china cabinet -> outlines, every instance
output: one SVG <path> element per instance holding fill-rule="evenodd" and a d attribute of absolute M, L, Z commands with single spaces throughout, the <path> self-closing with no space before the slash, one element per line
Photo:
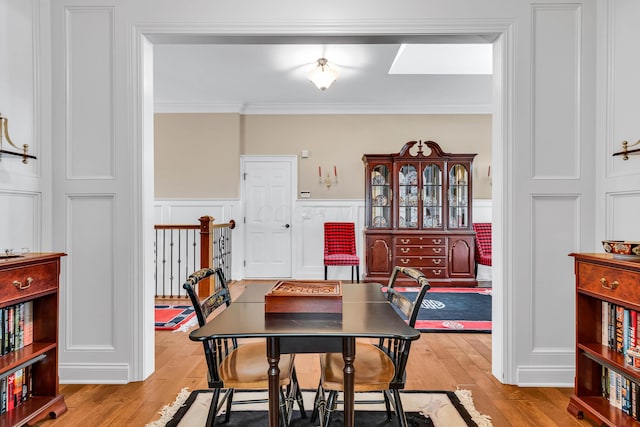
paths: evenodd
<path fill-rule="evenodd" d="M 472 165 L 475 154 L 459 154 L 445 153 L 437 143 L 432 141 L 411 141 L 406 143 L 398 153 L 386 154 L 364 154 L 363 159 L 365 166 L 365 179 L 366 267 L 365 280 L 384 282 L 388 279 L 395 265 L 413 267 L 422 271 L 434 286 L 477 286 L 474 270 L 474 233 L 472 227 Z"/>

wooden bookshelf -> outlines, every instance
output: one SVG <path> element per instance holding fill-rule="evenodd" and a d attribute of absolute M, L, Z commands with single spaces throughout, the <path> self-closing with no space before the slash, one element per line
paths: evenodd
<path fill-rule="evenodd" d="M 0 426 L 21 426 L 27 424 L 33 424 L 47 417 L 56 418 L 67 410 L 63 397 L 59 392 L 58 367 L 58 318 L 60 261 L 63 253 L 31 253 L 10 258 L 0 258 L 0 310 L 29 302 L 32 304 L 33 328 L 33 342 L 16 349 L 0 356 L 0 379 L 7 378 L 18 370 L 28 367 L 32 380 L 29 388 L 30 392 L 26 399 L 10 411 L 0 414 Z M 2 327 L 3 337 L 5 327 L 3 323 Z"/>
<path fill-rule="evenodd" d="M 608 342 L 603 342 L 603 328 L 608 328 L 603 319 L 603 301 L 629 310 L 640 311 L 640 258 L 622 258 L 609 254 L 582 254 L 574 253 L 576 284 L 576 368 L 574 392 L 570 399 L 567 410 L 578 418 L 588 417 L 604 425 L 620 427 L 640 427 L 640 421 L 612 404 L 603 389 L 603 367 L 636 384 L 640 384 L 640 372 L 627 365 L 623 354 L 610 347 Z M 640 408 L 640 394 L 637 397 Z M 637 416 L 640 418 L 640 409 Z"/>

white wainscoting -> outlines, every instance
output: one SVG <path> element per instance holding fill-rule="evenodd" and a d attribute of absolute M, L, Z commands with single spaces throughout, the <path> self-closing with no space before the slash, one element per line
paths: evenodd
<path fill-rule="evenodd" d="M 9 249 L 15 252 L 36 252 L 41 250 L 42 222 L 42 208 L 41 193 L 35 192 L 13 191 L 4 191 L 0 190 L 0 209 L 2 221 L 0 221 L 0 251 L 4 252 L 5 250 Z"/>
<path fill-rule="evenodd" d="M 365 274 L 364 251 L 364 200 L 300 200 L 295 201 L 292 219 L 292 277 L 298 279 L 316 279 L 324 277 L 323 251 L 323 223 L 330 221 L 350 221 L 355 223 L 357 239 L 357 252 L 361 259 L 360 272 L 361 277 Z M 233 232 L 232 269 L 232 279 L 239 280 L 244 277 L 243 265 L 244 255 L 244 237 L 241 200 L 233 199 L 218 199 L 214 200 L 156 200 L 154 207 L 155 224 L 198 224 L 200 216 L 211 215 L 217 223 L 225 223 L 232 219 L 236 221 L 237 225 Z M 492 201 L 488 199 L 477 199 L 472 201 L 474 222 L 491 222 L 492 214 Z M 329 267 L 328 279 L 351 280 L 351 267 Z"/>

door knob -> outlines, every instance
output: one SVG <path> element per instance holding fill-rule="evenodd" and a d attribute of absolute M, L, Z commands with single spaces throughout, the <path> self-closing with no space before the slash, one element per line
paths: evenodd
<path fill-rule="evenodd" d="M 286 224 L 285 223 L 284 228 L 290 228 L 290 224 Z"/>

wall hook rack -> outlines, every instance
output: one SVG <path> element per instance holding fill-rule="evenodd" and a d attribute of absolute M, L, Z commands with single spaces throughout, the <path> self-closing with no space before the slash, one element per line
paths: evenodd
<path fill-rule="evenodd" d="M 21 148 L 15 145 L 9 136 L 8 131 L 8 118 L 4 117 L 0 112 L 0 158 L 4 154 L 15 156 L 19 156 L 23 158 L 22 163 L 27 164 L 29 158 L 34 159 L 38 159 L 35 156 L 28 154 L 28 144 L 24 144 L 22 148 L 22 153 L 10 151 L 3 149 L 2 144 L 3 136 L 11 146 L 19 150 Z"/>
<path fill-rule="evenodd" d="M 640 148 L 629 150 L 629 147 L 633 147 L 637 145 L 640 145 L 640 140 L 639 140 L 633 144 L 629 145 L 628 141 L 623 141 L 622 144 L 622 151 L 614 153 L 613 156 L 617 156 L 621 155 L 623 156 L 623 160 L 628 160 L 629 158 L 629 154 L 640 154 Z"/>

